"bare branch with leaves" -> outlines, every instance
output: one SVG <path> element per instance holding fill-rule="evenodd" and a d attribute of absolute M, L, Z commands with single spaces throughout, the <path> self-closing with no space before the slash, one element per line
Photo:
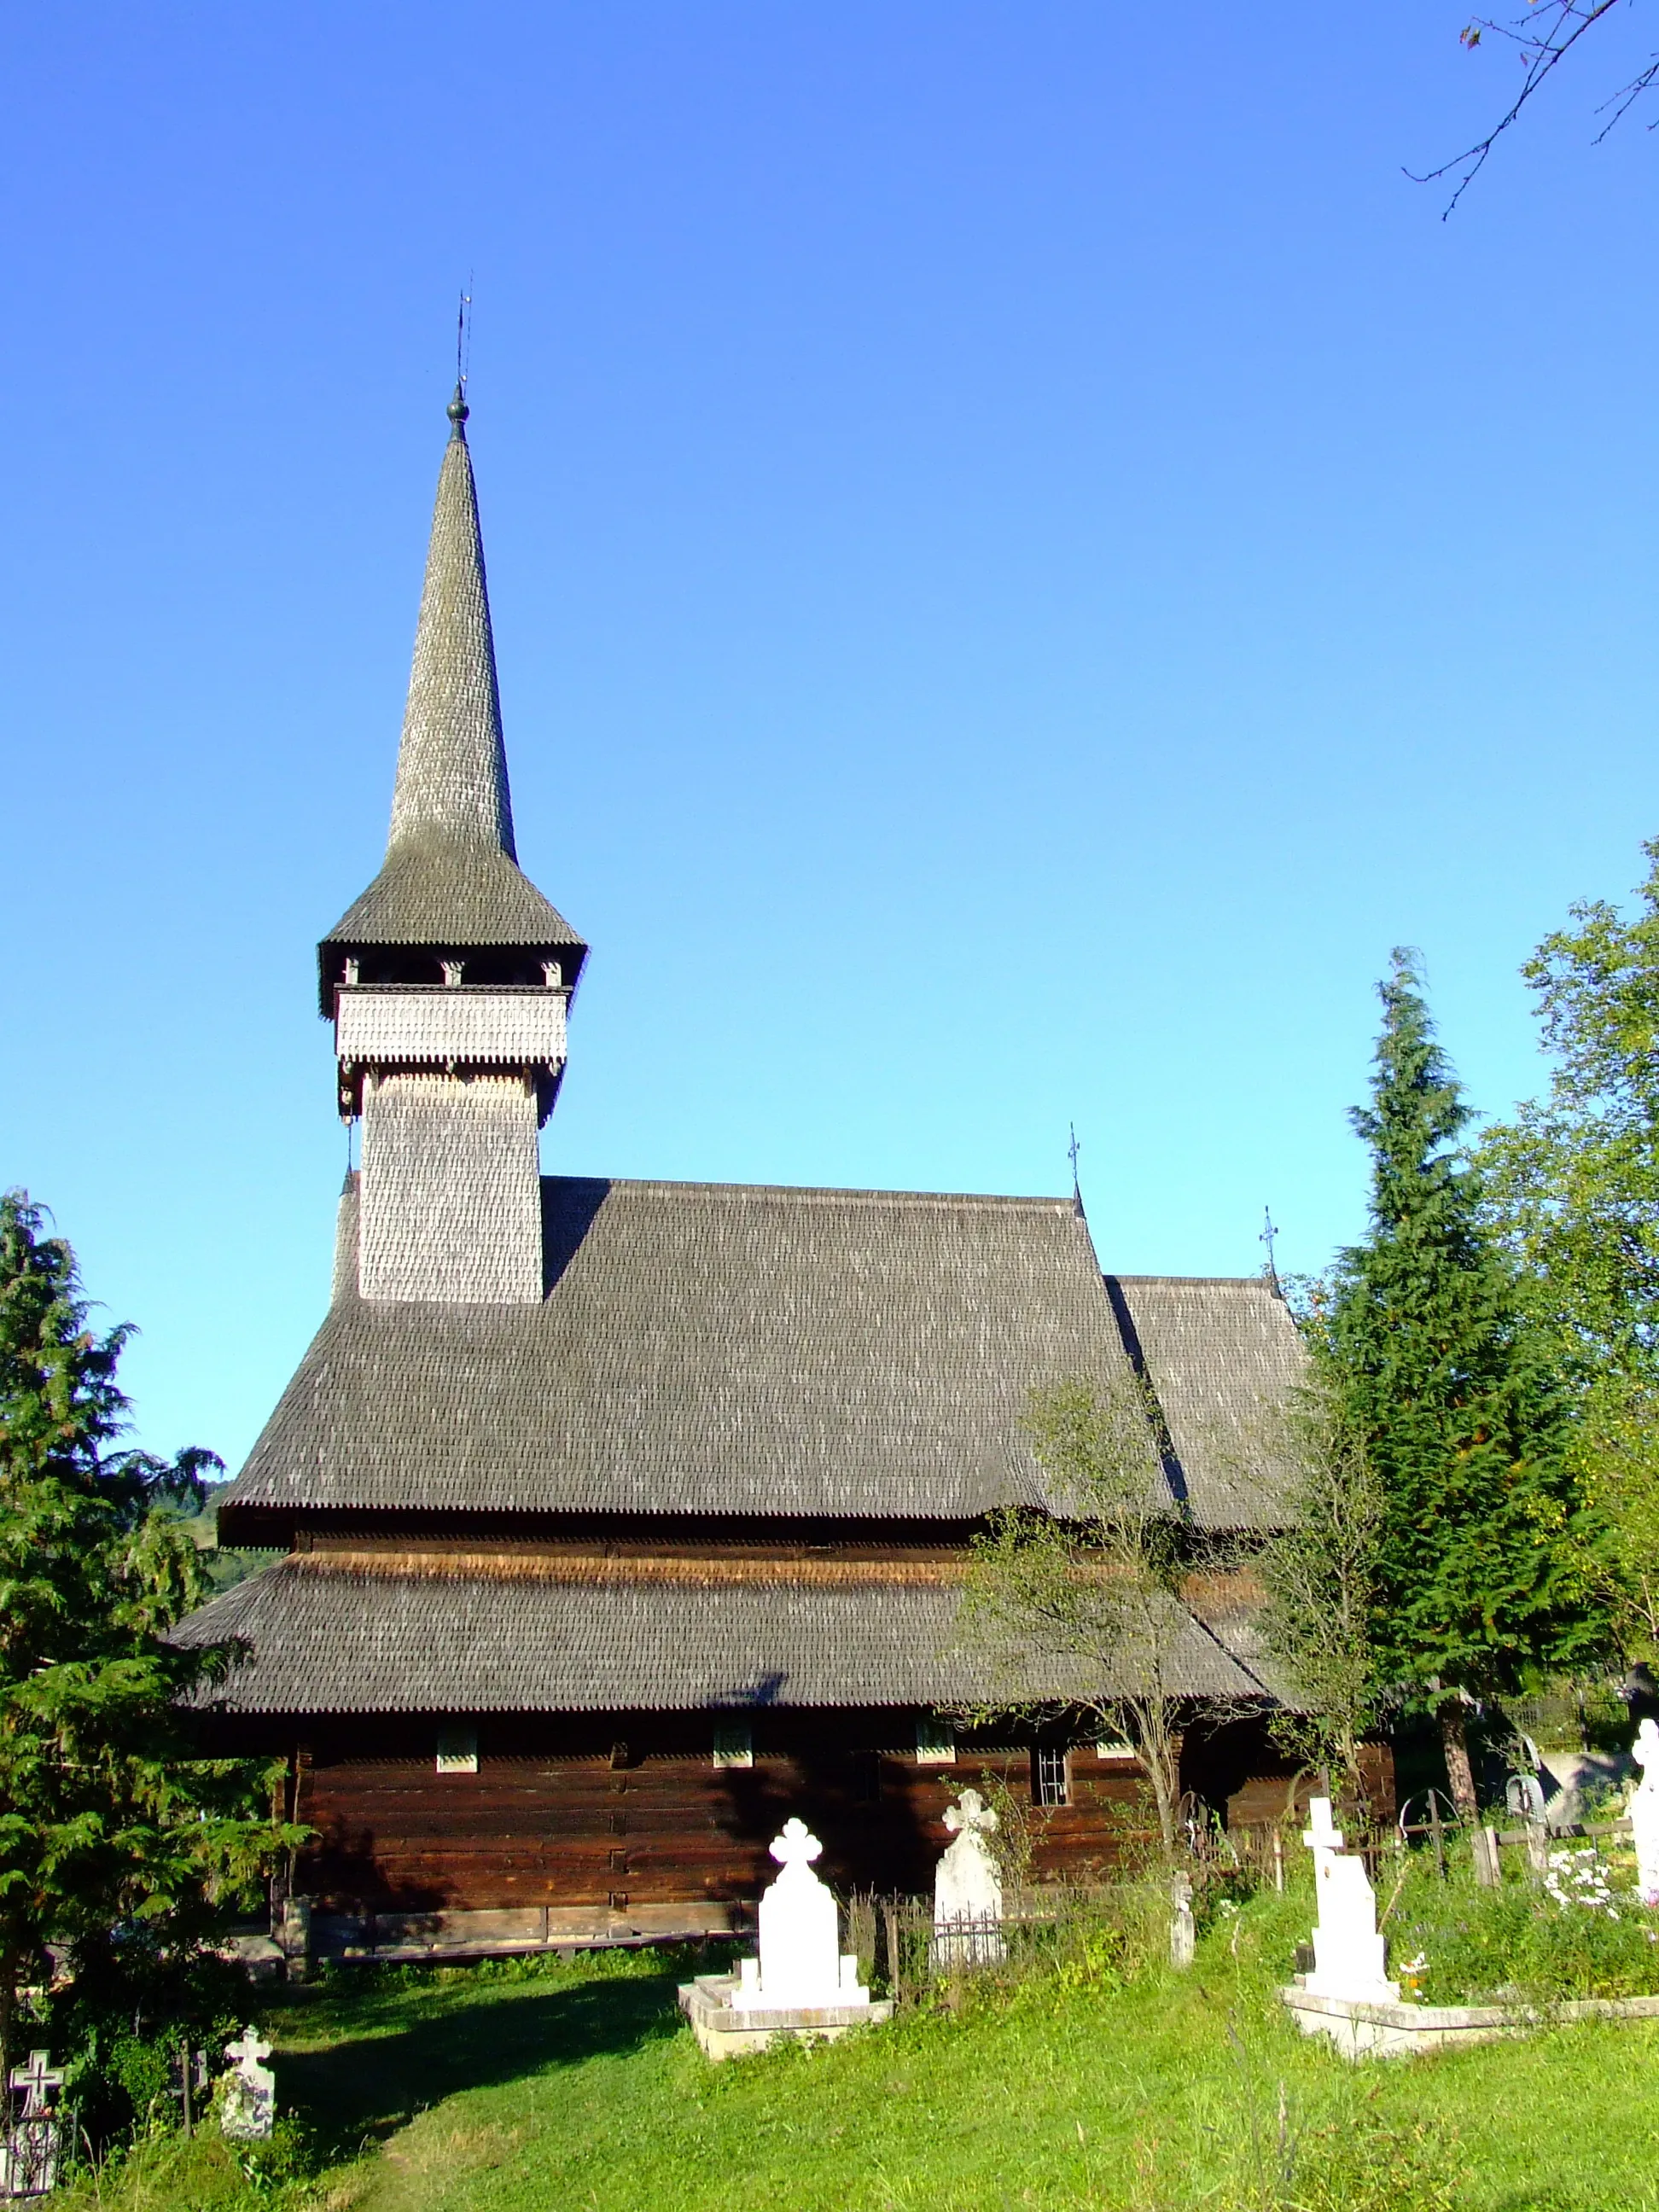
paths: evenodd
<path fill-rule="evenodd" d="M 1506 41 L 1518 50 L 1522 66 L 1522 83 L 1510 105 L 1491 131 L 1458 155 L 1425 173 L 1406 172 L 1414 181 L 1426 183 L 1456 175 L 1457 184 L 1443 215 L 1449 217 L 1495 148 L 1580 40 L 1621 4 L 1621 0 L 1541 0 L 1523 15 L 1506 21 L 1479 17 L 1467 22 L 1459 35 L 1461 44 L 1470 52 L 1480 48 L 1489 37 Z M 1596 111 L 1608 117 L 1593 143 L 1600 143 L 1629 109 L 1659 78 L 1659 54 L 1655 55 Z"/>
<path fill-rule="evenodd" d="M 958 1621 L 964 1641 L 988 1659 L 997 1687 L 972 1717 L 1016 1716 L 1036 1722 L 1063 1711 L 1090 1716 L 1103 1735 L 1127 1741 L 1151 1789 L 1166 1861 L 1174 1862 L 1178 1847 L 1182 1734 L 1194 1720 L 1233 1717 L 1249 1700 L 1195 1684 L 1194 1656 L 1212 1641 L 1180 1601 L 1189 1530 L 1160 1478 L 1157 1440 L 1161 1428 L 1156 1401 L 1143 1378 L 1127 1370 L 1105 1385 L 1073 1379 L 1036 1397 L 1025 1422 L 1056 1510 L 1006 1509 L 974 1543 Z"/>
<path fill-rule="evenodd" d="M 1265 1545 L 1255 1566 L 1266 1596 L 1256 1624 L 1266 1651 L 1285 1674 L 1286 1703 L 1271 1717 L 1273 1734 L 1295 1758 L 1341 1771 L 1356 1796 L 1363 1792 L 1360 1751 L 1381 1717 L 1382 1695 L 1372 1626 L 1385 1498 L 1360 1435 L 1331 1394 L 1311 1383 L 1300 1392 L 1277 1423 L 1273 1457 L 1290 1470 L 1285 1497 L 1286 1526 Z"/>

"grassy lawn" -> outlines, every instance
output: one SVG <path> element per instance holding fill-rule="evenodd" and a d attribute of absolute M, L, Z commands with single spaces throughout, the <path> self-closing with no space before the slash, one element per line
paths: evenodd
<path fill-rule="evenodd" d="M 518 1966 L 346 1977 L 283 1996 L 264 2014 L 276 2045 L 280 2100 L 307 2137 L 297 2155 L 277 2151 L 272 2172 L 246 2182 L 221 2142 L 159 2143 L 73 2196 L 106 2212 L 238 2212 L 258 2204 L 344 2212 L 877 2212 L 877 2208 L 1124 2207 L 1139 2212 L 1301 2207 L 1313 2212 L 1659 2210 L 1659 2033 L 1647 2025 L 1571 2029 L 1443 2057 L 1354 2067 L 1296 2036 L 1270 1996 L 1310 1899 L 1261 1899 L 1206 1941 L 1189 1975 L 1044 1976 L 996 1999 L 918 2014 L 816 2053 L 790 2051 L 712 2068 L 678 2024 L 672 1993 L 690 1960 L 612 1954 Z"/>

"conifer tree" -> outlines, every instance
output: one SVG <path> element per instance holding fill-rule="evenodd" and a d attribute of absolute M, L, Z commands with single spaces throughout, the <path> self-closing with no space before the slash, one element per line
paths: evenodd
<path fill-rule="evenodd" d="M 1369 1105 L 1352 1116 L 1372 1157 L 1369 1237 L 1340 1256 L 1315 1340 L 1381 1486 L 1374 1638 L 1382 1678 L 1407 1705 L 1438 1716 L 1453 1792 L 1463 1818 L 1474 1816 L 1475 1798 L 1464 1722 L 1465 1699 L 1504 1692 L 1536 1672 L 1584 1662 L 1597 1635 L 1587 1575 L 1588 1524 L 1564 1462 L 1562 1415 L 1540 1334 L 1525 1318 L 1510 1261 L 1482 1225 L 1480 1177 L 1455 1149 L 1472 1115 L 1435 1036 L 1413 956 L 1398 950 L 1380 993 L 1384 1012 Z"/>
<path fill-rule="evenodd" d="M 46 1232 L 43 1211 L 16 1191 L 0 1195 L 0 2069 L 9 2064 L 19 1989 L 41 1980 L 46 1945 L 64 1946 L 81 1961 L 159 1936 L 176 1956 L 290 1835 L 264 1816 L 269 1782 L 260 1763 L 203 1759 L 179 1701 L 222 1671 L 229 1654 L 174 1650 L 162 1634 L 202 1594 L 195 1547 L 172 1506 L 200 1498 L 203 1474 L 217 1459 L 193 1448 L 168 1461 L 118 1446 L 129 1413 L 116 1373 L 129 1328 L 91 1331 L 70 1247 Z"/>

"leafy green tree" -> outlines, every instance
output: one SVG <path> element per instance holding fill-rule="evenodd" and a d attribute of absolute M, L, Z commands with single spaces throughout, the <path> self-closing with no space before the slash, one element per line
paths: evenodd
<path fill-rule="evenodd" d="M 1382 1499 L 1372 1626 L 1380 1677 L 1406 1704 L 1437 1714 L 1455 1799 L 1466 1819 L 1476 1810 L 1464 1720 L 1465 1701 L 1507 1691 L 1542 1671 L 1586 1664 L 1602 1630 L 1589 1572 L 1593 1526 L 1565 1460 L 1564 1411 L 1547 1340 L 1525 1312 L 1512 1261 L 1485 1224 L 1480 1176 L 1455 1149 L 1472 1116 L 1435 1036 L 1413 956 L 1400 950 L 1380 990 L 1384 1014 L 1369 1105 L 1352 1116 L 1372 1157 L 1368 1237 L 1340 1256 L 1310 1336 L 1322 1372 L 1375 1471 Z"/>
<path fill-rule="evenodd" d="M 1629 919 L 1605 901 L 1575 904 L 1569 927 L 1548 936 L 1522 971 L 1533 993 L 1553 1073 L 1547 1094 L 1483 1133 L 1477 1152 L 1491 1223 L 1513 1255 L 1531 1311 L 1550 1334 L 1572 1395 L 1575 1418 L 1570 1448 L 1574 1462 L 1607 1528 L 1607 1589 L 1627 1650 L 1659 1651 L 1659 839 L 1644 846 L 1650 868 Z"/>
<path fill-rule="evenodd" d="M 163 1640 L 167 1627 L 200 1599 L 198 1553 L 176 1508 L 196 1500 L 214 1455 L 191 1448 L 169 1462 L 118 1445 L 129 1413 L 116 1374 L 129 1328 L 93 1332 L 71 1250 L 22 1192 L 0 1195 L 0 2066 L 9 2064 L 20 1990 L 45 1978 L 46 1946 L 64 1946 L 94 1980 L 126 1939 L 139 1949 L 160 1936 L 174 1954 L 188 1948 L 292 1834 L 264 1817 L 270 1778 L 261 1763 L 202 1758 L 181 1703 L 222 1674 L 231 1653 L 179 1651 Z"/>

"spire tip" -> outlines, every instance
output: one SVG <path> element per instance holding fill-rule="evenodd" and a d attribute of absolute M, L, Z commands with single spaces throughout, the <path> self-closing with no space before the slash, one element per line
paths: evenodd
<path fill-rule="evenodd" d="M 465 379 L 457 381 L 453 395 L 446 410 L 452 425 L 452 437 L 465 441 L 465 425 L 471 413 L 465 394 Z"/>

